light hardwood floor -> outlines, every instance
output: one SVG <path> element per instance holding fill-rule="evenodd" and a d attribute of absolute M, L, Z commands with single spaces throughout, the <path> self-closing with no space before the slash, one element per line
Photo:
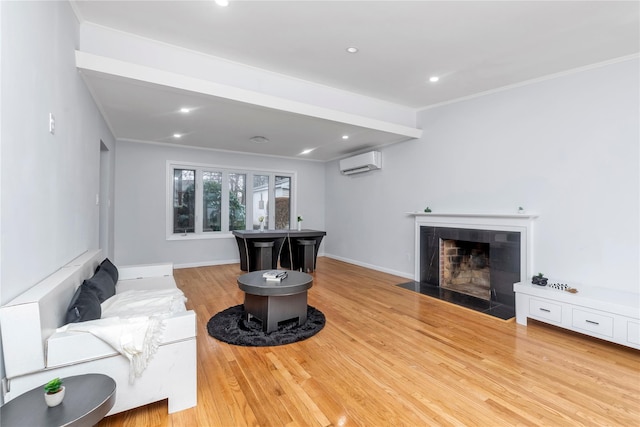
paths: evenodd
<path fill-rule="evenodd" d="M 166 400 L 105 418 L 100 426 L 338 426 L 493 426 L 538 425 L 559 426 L 588 425 L 640 426 L 640 352 L 534 322 L 527 327 L 494 318 L 427 297 L 395 286 L 407 279 L 320 257 L 308 303 L 322 310 L 328 322 L 319 334 L 305 341 L 285 346 L 254 348 L 232 346 L 215 340 L 206 333 L 206 322 L 218 311 L 242 303 L 243 294 L 236 285 L 236 279 L 241 273 L 238 264 L 175 270 L 178 285 L 189 299 L 188 308 L 196 310 L 198 321 L 198 406 L 168 416 Z"/>

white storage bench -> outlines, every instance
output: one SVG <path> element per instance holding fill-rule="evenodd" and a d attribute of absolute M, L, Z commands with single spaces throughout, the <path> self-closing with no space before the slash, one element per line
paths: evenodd
<path fill-rule="evenodd" d="M 516 295 L 516 322 L 525 326 L 529 318 L 609 341 L 640 350 L 640 294 L 613 290 L 599 287 L 579 286 L 575 294 L 545 286 L 539 286 L 531 284 L 515 283 L 514 288 Z"/>
<path fill-rule="evenodd" d="M 88 373 L 98 373 L 108 375 L 116 381 L 116 402 L 109 415 L 168 398 L 168 412 L 172 413 L 195 406 L 197 390 L 196 317 L 194 312 L 186 310 L 173 314 L 165 320 L 165 327 L 158 349 L 141 376 L 130 382 L 130 361 L 102 340 L 88 333 L 56 332 L 64 323 L 67 309 L 76 289 L 95 272 L 96 268 L 104 258 L 100 250 L 93 250 L 85 253 L 34 286 L 4 306 L 0 307 L 0 323 L 6 376 L 3 380 L 3 394 L 6 402 L 56 377 L 65 377 Z M 148 290 L 176 288 L 173 272 L 173 265 L 169 264 L 118 267 L 119 278 L 116 287 L 116 294 L 129 290 Z"/>

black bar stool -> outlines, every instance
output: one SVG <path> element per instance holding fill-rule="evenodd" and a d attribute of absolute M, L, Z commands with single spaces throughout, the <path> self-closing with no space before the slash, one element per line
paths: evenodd
<path fill-rule="evenodd" d="M 316 240 L 297 239 L 298 251 L 298 257 L 300 264 L 299 266 L 302 272 L 309 273 L 314 272 L 315 264 L 315 248 Z"/>
<path fill-rule="evenodd" d="M 253 270 L 269 270 L 275 268 L 273 265 L 273 259 L 272 254 L 274 245 L 273 241 L 257 241 L 253 242 L 255 253 L 255 265 Z"/>

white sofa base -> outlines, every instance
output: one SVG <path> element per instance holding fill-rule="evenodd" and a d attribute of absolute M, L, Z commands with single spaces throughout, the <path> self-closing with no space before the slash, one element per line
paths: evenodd
<path fill-rule="evenodd" d="M 107 416 L 168 398 L 168 412 L 172 413 L 196 406 L 197 375 L 196 344 L 195 339 L 191 339 L 160 346 L 152 361 L 141 377 L 136 379 L 133 385 L 129 383 L 129 361 L 119 354 L 83 362 L 41 371 L 19 377 L 11 378 L 8 382 L 9 391 L 4 396 L 6 402 L 34 388 L 42 385 L 51 379 L 57 377 L 65 377 L 89 373 L 99 373 L 107 375 L 116 381 L 116 402 Z"/>
<path fill-rule="evenodd" d="M 104 259 L 99 249 L 83 254 L 0 309 L 0 322 L 2 333 L 6 377 L 3 381 L 4 401 L 8 401 L 56 377 L 64 377 L 88 373 L 100 373 L 112 377 L 116 383 L 116 402 L 109 415 L 168 398 L 168 409 L 171 413 L 195 406 L 197 402 L 197 373 L 196 318 L 194 311 L 185 311 L 174 314 L 166 320 L 166 325 L 159 348 L 143 373 L 133 383 L 129 382 L 130 368 L 128 359 L 118 353 L 110 346 L 93 335 L 86 333 L 55 332 L 56 328 L 63 325 L 67 307 L 76 288 L 95 271 L 96 266 Z M 176 287 L 171 263 L 156 265 L 119 267 L 119 279 L 115 291 L 164 289 Z"/>

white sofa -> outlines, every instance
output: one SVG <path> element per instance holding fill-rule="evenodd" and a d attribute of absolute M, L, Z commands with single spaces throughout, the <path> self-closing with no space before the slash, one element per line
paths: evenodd
<path fill-rule="evenodd" d="M 67 309 L 76 289 L 81 285 L 84 279 L 91 277 L 104 257 L 100 250 L 92 250 L 83 254 L 34 286 L 4 306 L 0 307 L 0 324 L 6 377 L 3 381 L 3 395 L 6 402 L 56 377 L 64 377 L 88 373 L 100 373 L 112 377 L 116 383 L 116 402 L 109 415 L 168 398 L 168 412 L 172 413 L 195 406 L 197 398 L 196 317 L 193 311 L 185 311 L 171 315 L 166 321 L 162 340 L 155 355 L 142 375 L 130 384 L 129 378 L 130 370 L 129 360 L 103 341 L 88 333 L 56 332 L 57 327 L 63 326 Z M 118 266 L 119 277 L 116 286 L 116 294 L 128 290 L 143 290 L 176 288 L 172 263 L 134 266 Z"/>

